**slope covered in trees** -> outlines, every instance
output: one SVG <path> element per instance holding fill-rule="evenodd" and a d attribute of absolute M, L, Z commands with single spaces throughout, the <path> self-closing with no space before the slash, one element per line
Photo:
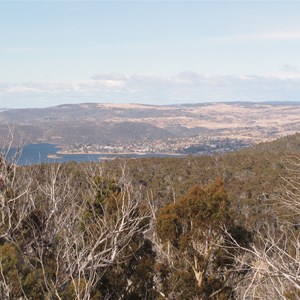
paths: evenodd
<path fill-rule="evenodd" d="M 189 156 L 182 158 L 158 158 L 105 161 L 101 163 L 67 164 L 54 164 L 19 167 L 0 158 L 0 299 L 299 299 L 300 284 L 299 271 L 299 200 L 299 161 L 300 135 L 294 135 L 266 144 L 260 144 L 253 148 L 217 156 Z"/>

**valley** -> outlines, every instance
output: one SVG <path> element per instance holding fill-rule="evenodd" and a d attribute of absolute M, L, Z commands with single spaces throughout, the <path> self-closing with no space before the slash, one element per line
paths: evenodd
<path fill-rule="evenodd" d="M 92 103 L 60 105 L 54 107 L 30 109 L 13 109 L 0 111 L 0 136 L 4 137 L 8 135 L 9 131 L 13 131 L 16 140 L 24 144 L 41 143 L 48 143 L 58 145 L 62 154 L 79 154 L 83 153 L 98 154 L 139 154 L 152 153 L 175 154 L 208 154 L 238 150 L 261 142 L 270 141 L 300 131 L 300 103 L 294 102 L 264 102 L 260 103 L 232 102 L 228 103 L 211 103 L 172 105 L 106 104 Z"/>

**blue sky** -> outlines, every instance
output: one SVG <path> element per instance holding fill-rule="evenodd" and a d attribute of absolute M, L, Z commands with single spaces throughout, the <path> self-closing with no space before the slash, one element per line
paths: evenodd
<path fill-rule="evenodd" d="M 294 1 L 147 1 L 6 1 L 0 0 L 0 107 L 41 107 L 65 103 L 98 102 L 165 104 L 175 103 L 221 101 L 266 101 L 270 100 L 293 101 L 300 101 L 300 1 Z"/>

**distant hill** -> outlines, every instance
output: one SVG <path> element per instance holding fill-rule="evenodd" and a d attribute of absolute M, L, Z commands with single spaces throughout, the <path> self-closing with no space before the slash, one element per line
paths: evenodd
<path fill-rule="evenodd" d="M 172 138 L 177 139 L 198 136 L 244 139 L 250 140 L 254 143 L 271 140 L 300 131 L 300 104 L 295 102 L 264 102 L 260 103 L 242 102 L 234 102 L 230 103 L 215 103 L 168 105 L 161 106 L 155 105 L 127 104 L 105 104 L 89 103 L 61 105 L 47 108 L 0 110 L 0 136 L 6 136 L 9 127 L 14 129 L 14 133 L 17 140 L 22 139 L 26 143 L 48 142 L 63 145 L 77 143 L 107 144 L 112 143 L 125 143 L 129 141 L 140 142 Z"/>

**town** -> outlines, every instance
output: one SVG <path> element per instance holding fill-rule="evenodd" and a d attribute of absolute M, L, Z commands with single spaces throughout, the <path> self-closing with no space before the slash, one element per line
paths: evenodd
<path fill-rule="evenodd" d="M 167 154 L 171 155 L 182 154 L 207 154 L 220 153 L 238 150 L 245 147 L 249 147 L 254 144 L 252 139 L 246 138 L 242 139 L 234 138 L 196 135 L 198 136 L 182 138 L 177 138 L 159 139 L 151 141 L 130 141 L 126 144 L 120 143 L 111 143 L 102 145 L 98 144 L 87 144 L 81 143 L 63 146 L 61 150 L 57 153 L 64 154 L 142 154 Z"/>

